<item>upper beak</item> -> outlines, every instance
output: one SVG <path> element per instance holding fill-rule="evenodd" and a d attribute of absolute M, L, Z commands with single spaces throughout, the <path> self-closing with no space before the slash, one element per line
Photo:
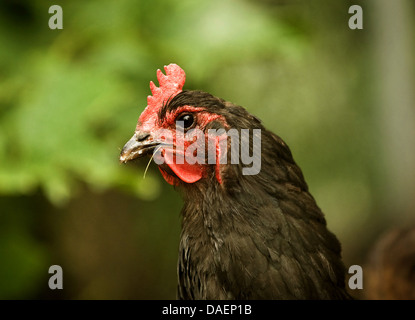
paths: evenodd
<path fill-rule="evenodd" d="M 155 149 L 160 143 L 155 141 L 152 136 L 149 132 L 140 131 L 136 131 L 132 137 L 124 146 L 121 152 L 120 157 L 120 162 L 125 163 L 131 160 L 142 157 L 142 156 L 146 155 Z"/>

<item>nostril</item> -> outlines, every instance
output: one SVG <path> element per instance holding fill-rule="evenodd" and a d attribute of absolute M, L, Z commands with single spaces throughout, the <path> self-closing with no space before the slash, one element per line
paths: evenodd
<path fill-rule="evenodd" d="M 146 132 L 136 132 L 135 135 L 137 141 L 140 142 L 146 140 L 150 135 L 150 133 Z"/>

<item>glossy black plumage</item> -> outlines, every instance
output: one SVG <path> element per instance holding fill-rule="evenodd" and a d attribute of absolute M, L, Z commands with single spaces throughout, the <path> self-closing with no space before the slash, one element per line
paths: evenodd
<path fill-rule="evenodd" d="M 301 170 L 294 161 L 289 148 L 280 137 L 265 129 L 259 120 L 241 107 L 200 91 L 182 91 L 159 111 L 159 120 L 175 108 L 186 105 L 203 107 L 207 111 L 222 116 L 231 129 L 261 129 L 261 172 L 256 175 L 242 175 L 242 164 L 231 164 L 221 165 L 220 173 L 223 180 L 222 185 L 215 179 L 215 165 L 208 166 L 206 178 L 191 184 L 181 183 L 179 187 L 185 201 L 182 213 L 182 231 L 179 249 L 178 270 L 178 299 L 340 299 L 349 298 L 344 285 L 345 269 L 341 259 L 341 249 L 339 241 L 327 228 L 325 218 L 309 191 Z M 214 121 L 204 129 L 222 127 L 222 123 Z"/>

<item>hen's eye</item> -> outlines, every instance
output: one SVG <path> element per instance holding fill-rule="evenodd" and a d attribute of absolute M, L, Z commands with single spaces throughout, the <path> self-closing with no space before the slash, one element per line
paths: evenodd
<path fill-rule="evenodd" d="M 176 120 L 176 126 L 183 127 L 181 128 L 187 129 L 191 127 L 194 123 L 194 119 L 193 115 L 189 114 L 182 114 L 184 115 L 180 115 Z"/>

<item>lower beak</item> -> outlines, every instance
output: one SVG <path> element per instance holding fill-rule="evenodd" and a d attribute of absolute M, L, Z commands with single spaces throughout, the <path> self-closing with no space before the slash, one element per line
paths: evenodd
<path fill-rule="evenodd" d="M 120 162 L 123 163 L 142 157 L 148 154 L 154 150 L 159 144 L 158 142 L 154 141 L 150 133 L 140 131 L 136 131 L 132 137 L 124 146 L 121 152 L 120 157 Z"/>

